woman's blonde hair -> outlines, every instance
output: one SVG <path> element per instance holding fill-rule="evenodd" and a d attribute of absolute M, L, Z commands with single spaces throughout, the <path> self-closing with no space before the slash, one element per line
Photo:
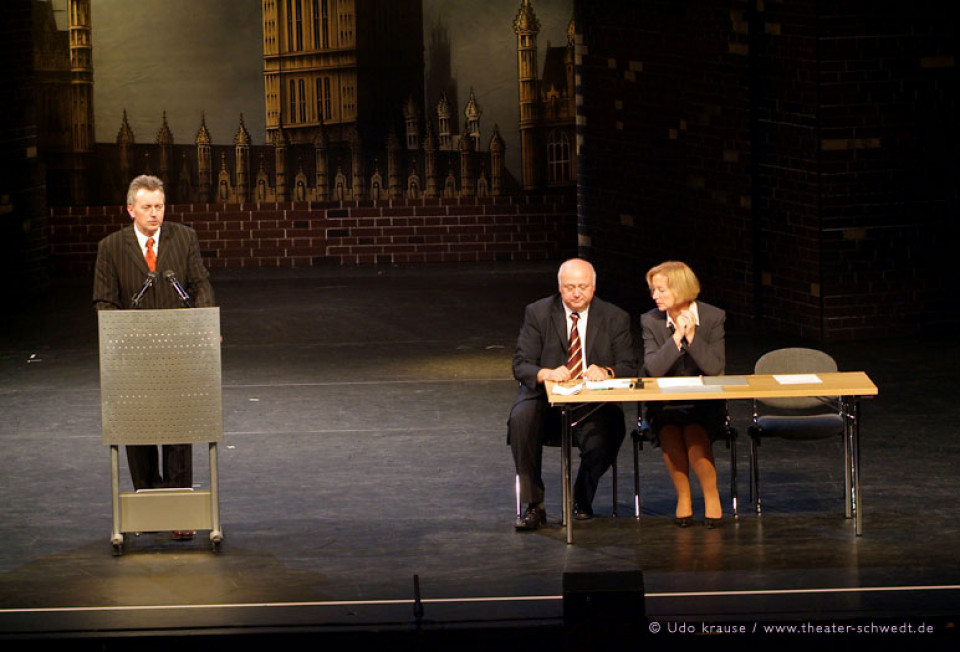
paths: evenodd
<path fill-rule="evenodd" d="M 700 291 L 700 285 L 696 276 L 690 267 L 681 261 L 666 261 L 649 269 L 646 275 L 646 279 L 648 286 L 652 292 L 653 286 L 652 280 L 655 275 L 661 274 L 666 278 L 668 287 L 672 290 L 678 302 L 684 303 L 696 300 Z"/>

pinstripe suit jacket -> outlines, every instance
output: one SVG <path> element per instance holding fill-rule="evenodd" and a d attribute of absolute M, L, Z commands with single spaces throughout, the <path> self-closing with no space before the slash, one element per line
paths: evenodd
<path fill-rule="evenodd" d="M 537 382 L 537 374 L 541 368 L 554 368 L 566 363 L 569 347 L 565 312 L 560 295 L 556 294 L 527 305 L 513 360 L 513 372 L 520 385 L 517 401 L 546 398 L 545 386 Z M 637 373 L 638 362 L 631 331 L 630 315 L 618 307 L 595 296 L 590 304 L 586 338 L 586 363 L 612 368 L 617 377 L 634 377 Z"/>
<path fill-rule="evenodd" d="M 142 309 L 158 309 L 181 308 L 181 302 L 175 290 L 163 276 L 170 269 L 190 296 L 194 307 L 210 307 L 215 305 L 215 299 L 208 272 L 201 259 L 197 235 L 193 229 L 178 223 L 164 221 L 157 247 L 158 253 L 157 270 L 160 275 L 152 288 L 147 291 L 141 304 Z M 131 309 L 131 298 L 139 291 L 148 273 L 148 268 L 134 232 L 134 225 L 130 225 L 105 237 L 98 245 L 93 292 L 93 301 L 97 310 L 110 309 Z"/>

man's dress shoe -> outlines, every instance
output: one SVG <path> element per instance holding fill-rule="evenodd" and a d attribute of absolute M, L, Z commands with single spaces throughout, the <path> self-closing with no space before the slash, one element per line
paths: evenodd
<path fill-rule="evenodd" d="M 536 530 L 546 525 L 546 513 L 545 509 L 533 506 L 529 506 L 521 517 L 517 519 L 515 527 L 518 531 Z"/>
<path fill-rule="evenodd" d="M 592 519 L 594 515 L 593 512 L 592 507 L 579 503 L 575 503 L 574 508 L 574 518 L 577 520 L 587 520 Z"/>

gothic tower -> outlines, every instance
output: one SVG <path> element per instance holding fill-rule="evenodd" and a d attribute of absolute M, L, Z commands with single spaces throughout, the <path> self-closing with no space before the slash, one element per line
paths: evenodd
<path fill-rule="evenodd" d="M 239 126 L 234 138 L 236 168 L 235 172 L 236 186 L 236 201 L 240 203 L 247 202 L 250 198 L 250 135 L 245 126 L 242 113 Z"/>
<path fill-rule="evenodd" d="M 408 97 L 423 98 L 423 49 L 422 0 L 262 0 L 263 46 L 267 141 L 272 144 L 272 133 L 282 128 L 291 145 L 313 143 L 321 125 L 331 143 L 348 143 L 358 131 L 360 142 L 382 147 L 392 127 L 403 133 L 402 112 Z"/>
<path fill-rule="evenodd" d="M 518 70 L 519 88 L 521 155 L 522 167 L 522 186 L 524 190 L 537 189 L 540 185 L 538 115 L 539 95 L 537 73 L 537 35 L 540 29 L 540 25 L 529 0 L 523 0 L 514 22 L 514 30 L 518 38 Z"/>
<path fill-rule="evenodd" d="M 441 96 L 445 96 L 450 104 L 455 107 L 459 105 L 457 80 L 452 75 L 451 44 L 446 26 L 442 20 L 442 16 L 438 16 L 437 22 L 431 30 L 428 51 L 428 67 L 425 85 L 426 96 L 425 106 L 435 106 Z M 455 111 L 451 117 L 451 130 L 455 133 L 459 132 L 458 116 Z"/>
<path fill-rule="evenodd" d="M 212 139 L 205 123 L 205 115 L 201 116 L 201 124 L 195 138 L 195 144 L 197 148 L 198 188 L 198 199 L 202 202 L 211 202 L 212 174 Z"/>
<path fill-rule="evenodd" d="M 95 144 L 94 123 L 92 46 L 90 0 L 69 0 L 69 40 L 71 75 L 71 85 L 73 160 L 70 172 L 70 192 L 74 202 L 85 203 L 86 195 L 87 171 Z"/>

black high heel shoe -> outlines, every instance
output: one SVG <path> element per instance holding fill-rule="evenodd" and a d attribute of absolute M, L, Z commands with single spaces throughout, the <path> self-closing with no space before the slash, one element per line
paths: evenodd
<path fill-rule="evenodd" d="M 705 517 L 703 524 L 706 529 L 716 529 L 722 527 L 722 518 L 709 518 Z"/>
<path fill-rule="evenodd" d="M 675 517 L 674 522 L 675 525 L 681 528 L 685 528 L 690 527 L 693 523 L 693 515 L 688 516 L 680 517 Z"/>

